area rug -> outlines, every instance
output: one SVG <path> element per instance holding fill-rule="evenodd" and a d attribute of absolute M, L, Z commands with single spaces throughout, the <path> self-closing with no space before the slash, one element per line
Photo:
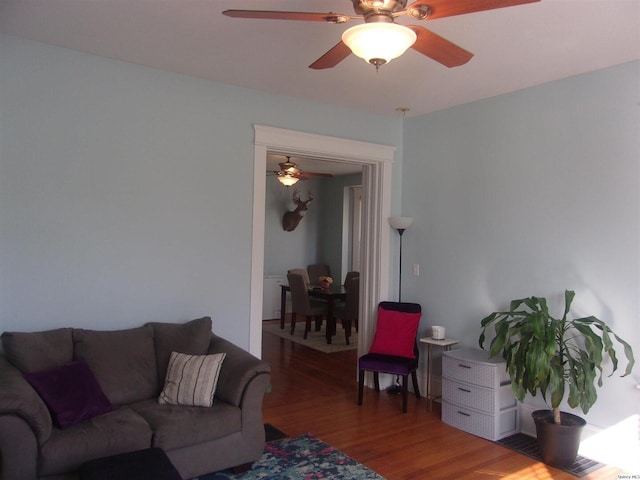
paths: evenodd
<path fill-rule="evenodd" d="M 332 339 L 332 343 L 327 345 L 325 330 L 326 322 L 323 322 L 323 326 L 321 330 L 317 332 L 315 330 L 315 325 L 313 325 L 312 331 L 310 331 L 306 340 L 303 338 L 305 325 L 305 321 L 297 321 L 295 331 L 292 336 L 290 332 L 290 324 L 287 322 L 284 329 L 280 329 L 279 323 L 265 323 L 263 326 L 263 331 L 308 347 L 326 353 L 331 353 L 357 349 L 358 340 L 356 331 L 352 327 L 352 333 L 350 337 L 350 345 L 346 345 L 344 334 L 344 330 L 341 325 L 337 325 L 337 333 Z"/>
<path fill-rule="evenodd" d="M 266 443 L 263 456 L 254 463 L 252 469 L 244 473 L 235 475 L 229 471 L 218 472 L 202 476 L 197 480 L 310 480 L 314 479 L 333 480 L 353 480 L 366 479 L 385 480 L 385 478 L 310 434 L 295 437 Z"/>
<path fill-rule="evenodd" d="M 528 456 L 538 461 L 542 461 L 542 459 L 536 438 L 522 433 L 518 433 L 497 441 L 496 443 Z M 571 466 L 565 467 L 554 467 L 578 477 L 582 477 L 602 467 L 603 464 L 579 455 Z"/>

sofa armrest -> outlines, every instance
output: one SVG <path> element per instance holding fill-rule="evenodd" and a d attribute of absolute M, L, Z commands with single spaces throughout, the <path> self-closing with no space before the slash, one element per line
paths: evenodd
<path fill-rule="evenodd" d="M 232 343 L 212 333 L 208 353 L 227 353 L 221 369 L 216 390 L 215 396 L 229 403 L 240 407 L 245 389 L 251 380 L 257 376 L 265 374 L 270 374 L 271 368 L 268 363 L 256 357 Z"/>
<path fill-rule="evenodd" d="M 52 420 L 49 411 L 41 398 L 28 382 L 24 379 L 23 374 L 3 357 L 0 357 L 0 399 L 0 415 L 15 415 L 25 421 L 32 429 L 39 445 L 43 444 L 50 436 L 52 429 Z M 1 431 L 0 435 L 5 434 Z"/>

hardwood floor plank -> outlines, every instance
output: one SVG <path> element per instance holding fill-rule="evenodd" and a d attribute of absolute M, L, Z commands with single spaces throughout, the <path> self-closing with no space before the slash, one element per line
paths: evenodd
<path fill-rule="evenodd" d="M 575 480 L 573 476 L 489 441 L 463 432 L 441 422 L 439 405 L 435 403 L 432 411 L 428 411 L 426 400 L 409 395 L 408 414 L 401 413 L 401 397 L 366 388 L 362 406 L 357 406 L 357 385 L 356 374 L 357 354 L 356 350 L 326 354 L 265 332 L 263 336 L 263 359 L 272 364 L 272 379 L 271 392 L 266 395 L 264 405 L 264 421 L 273 425 L 292 437 L 310 433 L 374 470 L 388 480 L 477 479 L 540 480 L 550 479 Z M 585 480 L 614 480 L 620 470 L 609 465 L 581 478 Z"/>

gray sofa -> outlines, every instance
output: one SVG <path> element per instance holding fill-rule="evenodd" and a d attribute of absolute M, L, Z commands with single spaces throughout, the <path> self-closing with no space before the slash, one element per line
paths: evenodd
<path fill-rule="evenodd" d="M 88 460 L 151 447 L 162 447 L 184 480 L 235 466 L 245 466 L 262 456 L 265 438 L 261 406 L 270 380 L 270 365 L 211 332 L 211 319 L 207 317 L 182 324 L 151 323 L 142 327 L 115 331 L 101 331 L 67 328 L 32 333 L 6 332 L 2 334 L 3 353 L 0 357 L 0 478 L 4 480 L 61 479 L 76 479 L 78 467 Z M 110 411 L 62 428 L 56 425 L 57 416 L 52 417 L 49 408 L 23 374 L 46 372 L 70 363 L 87 363 L 110 404 Z M 163 388 L 170 355 L 172 351 L 195 355 L 226 353 L 220 369 L 212 407 L 160 405 L 157 398 Z"/>

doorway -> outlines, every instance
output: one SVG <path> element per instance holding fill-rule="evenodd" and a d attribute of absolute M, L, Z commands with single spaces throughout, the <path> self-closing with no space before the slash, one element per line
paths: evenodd
<path fill-rule="evenodd" d="M 392 163 L 395 147 L 307 133 L 259 125 L 254 125 L 254 181 L 250 325 L 249 352 L 261 358 L 262 334 L 262 309 L 263 293 L 265 212 L 263 203 L 265 196 L 265 176 L 267 152 L 313 157 L 320 159 L 361 164 L 363 168 L 362 233 L 363 264 L 361 281 L 364 286 L 361 301 L 361 319 L 359 333 L 359 351 L 363 345 L 368 345 L 373 334 L 372 319 L 379 301 L 389 295 L 389 250 L 390 230 L 387 223 L 390 212 Z"/>

